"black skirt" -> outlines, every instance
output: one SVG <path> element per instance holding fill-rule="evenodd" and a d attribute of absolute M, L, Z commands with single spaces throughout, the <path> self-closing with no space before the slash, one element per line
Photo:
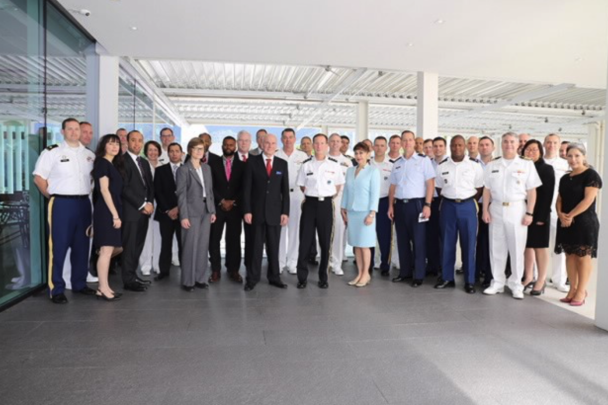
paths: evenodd
<path fill-rule="evenodd" d="M 536 223 L 532 223 L 528 228 L 527 240 L 526 244 L 526 248 L 549 248 L 550 232 L 550 222 L 546 222 L 542 225 L 537 225 Z"/>

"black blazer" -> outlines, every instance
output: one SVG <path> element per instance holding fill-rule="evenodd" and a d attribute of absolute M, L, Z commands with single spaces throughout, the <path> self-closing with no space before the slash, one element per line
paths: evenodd
<path fill-rule="evenodd" d="M 289 189 L 288 162 L 275 156 L 273 160 L 273 165 L 270 177 L 267 174 L 263 155 L 250 156 L 246 164 L 243 190 L 243 213 L 250 213 L 253 215 L 252 224 L 265 224 L 276 226 L 280 225 L 280 221 L 281 215 L 289 215 Z"/>
<path fill-rule="evenodd" d="M 161 166 L 157 167 L 154 177 L 154 187 L 155 197 L 157 205 L 154 219 L 158 221 L 166 219 L 170 219 L 167 214 L 168 211 L 178 206 L 178 203 L 176 193 L 176 184 L 173 176 L 171 163 L 168 163 Z"/>
<path fill-rule="evenodd" d="M 122 195 L 124 220 L 129 221 L 136 221 L 143 215 L 139 209 L 147 202 L 154 203 L 154 183 L 149 162 L 142 156 L 143 175 L 146 180 L 146 185 L 144 182 L 137 166 L 137 164 L 127 152 L 124 155 L 125 168 L 124 183 Z"/>
<path fill-rule="evenodd" d="M 533 214 L 533 222 L 550 222 L 551 205 L 553 197 L 555 182 L 555 173 L 553 167 L 545 162 L 541 157 L 535 164 L 536 169 L 542 182 L 542 185 L 536 189 L 537 196 Z"/>
<path fill-rule="evenodd" d="M 212 174 L 214 198 L 216 205 L 219 205 L 222 200 L 236 200 L 236 205 L 235 209 L 239 209 L 242 204 L 243 180 L 246 164 L 238 159 L 234 156 L 232 162 L 232 168 L 230 181 L 227 180 L 224 165 L 223 158 L 215 159 L 210 159 L 209 164 Z"/>

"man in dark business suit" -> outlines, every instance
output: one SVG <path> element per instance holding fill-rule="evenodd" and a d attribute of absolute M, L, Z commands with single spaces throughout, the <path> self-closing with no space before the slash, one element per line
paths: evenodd
<path fill-rule="evenodd" d="M 246 164 L 250 156 L 251 134 L 244 130 L 240 130 L 237 135 L 237 153 L 234 155 L 237 159 Z M 243 221 L 243 230 L 245 242 L 244 255 L 244 264 L 247 271 L 250 268 L 252 259 L 253 235 L 252 226 Z"/>
<path fill-rule="evenodd" d="M 241 262 L 241 229 L 242 213 L 241 208 L 242 200 L 242 186 L 245 164 L 235 157 L 236 147 L 236 139 L 230 135 L 223 139 L 222 147 L 223 155 L 219 160 L 212 160 L 209 164 L 212 175 L 214 197 L 216 206 L 216 220 L 211 227 L 210 252 L 212 273 L 209 279 L 210 284 L 221 280 L 221 262 L 220 245 L 225 224 L 226 228 L 226 251 L 225 264 L 230 279 L 241 284 L 243 278 L 238 274 Z"/>
<path fill-rule="evenodd" d="M 137 278 L 137 270 L 140 256 L 143 249 L 148 228 L 149 216 L 153 213 L 154 187 L 150 163 L 139 155 L 143 146 L 143 135 L 138 131 L 134 130 L 127 134 L 128 148 L 124 155 L 125 175 L 122 195 L 123 205 L 123 217 L 122 240 L 123 245 L 122 276 L 125 290 L 140 292 L 145 291 L 150 282 Z"/>
<path fill-rule="evenodd" d="M 200 163 L 205 163 L 209 165 L 213 162 L 216 163 L 222 159 L 217 155 L 211 152 L 210 148 L 212 144 L 212 136 L 208 133 L 204 132 L 199 135 L 199 137 L 205 144 L 205 149 L 206 151 Z"/>
<path fill-rule="evenodd" d="M 270 285 L 280 288 L 288 288 L 281 280 L 279 273 L 279 247 L 281 227 L 287 225 L 289 212 L 289 190 L 288 163 L 284 160 L 274 156 L 277 146 L 277 137 L 269 133 L 263 140 L 263 152 L 259 155 L 250 157 L 245 172 L 243 197 L 244 205 L 243 209 L 245 222 L 253 225 L 253 256 L 251 266 L 247 271 L 247 277 L 245 291 L 251 291 L 260 280 L 263 248 L 265 242 L 268 262 L 268 269 L 267 276 Z"/>
<path fill-rule="evenodd" d="M 160 273 L 154 278 L 157 282 L 169 276 L 173 254 L 172 250 L 173 246 L 173 237 L 176 235 L 179 253 L 178 257 L 181 257 L 181 228 L 179 220 L 179 212 L 176 191 L 176 175 L 177 169 L 181 166 L 182 148 L 179 143 L 172 143 L 167 146 L 168 163 L 157 167 L 154 178 L 154 189 L 157 206 L 154 218 L 159 224 L 161 239 L 161 250 L 159 260 L 159 267 Z"/>

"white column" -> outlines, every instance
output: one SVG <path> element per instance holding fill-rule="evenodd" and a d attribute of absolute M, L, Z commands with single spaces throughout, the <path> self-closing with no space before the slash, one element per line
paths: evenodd
<path fill-rule="evenodd" d="M 608 261 L 608 252 L 602 252 L 601 246 L 605 246 L 608 241 L 608 198 L 599 198 L 598 203 L 598 213 L 600 221 L 600 229 L 598 245 L 598 259 L 594 271 L 598 271 L 597 275 L 597 292 L 595 318 L 595 323 L 597 327 L 608 330 L 608 274 L 604 271 L 599 271 L 597 269 L 605 268 Z M 603 138 L 601 143 L 597 149 L 599 153 L 597 167 L 603 181 L 608 180 L 608 173 L 604 164 L 604 159 L 608 154 L 608 142 L 604 142 L 607 134 L 606 130 L 607 126 L 604 122 L 603 129 Z M 608 106 L 608 92 L 607 90 L 606 98 Z M 601 190 L 599 195 L 603 194 Z"/>
<path fill-rule="evenodd" d="M 118 128 L 119 60 L 118 56 L 109 56 L 103 47 L 98 44 L 93 44 L 87 51 L 86 55 L 87 71 L 86 100 L 86 119 L 92 124 L 95 136 L 92 144 L 96 144 L 99 137 L 109 133 L 115 133 Z"/>
<path fill-rule="evenodd" d="M 420 136 L 426 139 L 438 136 L 438 73 L 418 72 L 417 77 L 417 123 L 416 136 Z"/>
<path fill-rule="evenodd" d="M 368 138 L 369 128 L 369 106 L 368 102 L 363 101 L 357 103 L 357 115 L 356 138 L 356 143 L 360 142 Z"/>

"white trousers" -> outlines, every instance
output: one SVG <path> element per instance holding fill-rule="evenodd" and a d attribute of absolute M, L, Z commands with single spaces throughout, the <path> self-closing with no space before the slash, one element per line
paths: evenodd
<path fill-rule="evenodd" d="M 524 255 L 527 236 L 527 227 L 522 224 L 526 209 L 525 201 L 512 203 L 508 206 L 504 206 L 499 202 L 493 202 L 490 206 L 491 221 L 489 227 L 489 236 L 490 256 L 494 286 L 501 288 L 506 285 L 510 288 L 512 292 L 523 291 L 523 286 L 521 282 L 524 272 Z M 507 258 L 510 254 L 510 258 L 511 276 L 506 281 L 505 272 Z"/>
<path fill-rule="evenodd" d="M 341 207 L 342 191 L 333 199 L 334 211 L 333 236 L 333 240 L 331 248 L 331 253 L 329 262 L 329 266 L 334 270 L 342 269 L 342 262 L 344 255 L 346 239 L 346 225 L 345 225 L 341 215 Z"/>
<path fill-rule="evenodd" d="M 154 214 L 152 214 L 149 221 L 145 244 L 141 255 L 139 261 L 142 271 L 149 271 L 154 270 L 155 272 L 159 272 L 159 259 L 161 248 L 161 239 L 159 223 L 153 219 Z"/>
<path fill-rule="evenodd" d="M 394 223 L 391 230 L 392 234 L 392 238 L 391 257 L 391 263 L 395 268 L 400 269 L 400 265 L 398 251 L 396 233 Z"/>
<path fill-rule="evenodd" d="M 549 243 L 550 259 L 548 277 L 552 278 L 552 282 L 555 287 L 566 287 L 567 274 L 566 270 L 565 257 L 565 253 L 557 254 L 554 252 L 556 239 L 558 217 L 552 213 L 550 221 L 550 238 Z"/>
<path fill-rule="evenodd" d="M 298 187 L 297 189 L 290 193 L 290 211 L 289 220 L 287 226 L 282 227 L 279 245 L 279 268 L 281 271 L 285 267 L 292 269 L 296 269 L 298 257 L 299 245 L 300 215 L 301 217 L 301 205 L 304 198 L 304 195 Z"/>

